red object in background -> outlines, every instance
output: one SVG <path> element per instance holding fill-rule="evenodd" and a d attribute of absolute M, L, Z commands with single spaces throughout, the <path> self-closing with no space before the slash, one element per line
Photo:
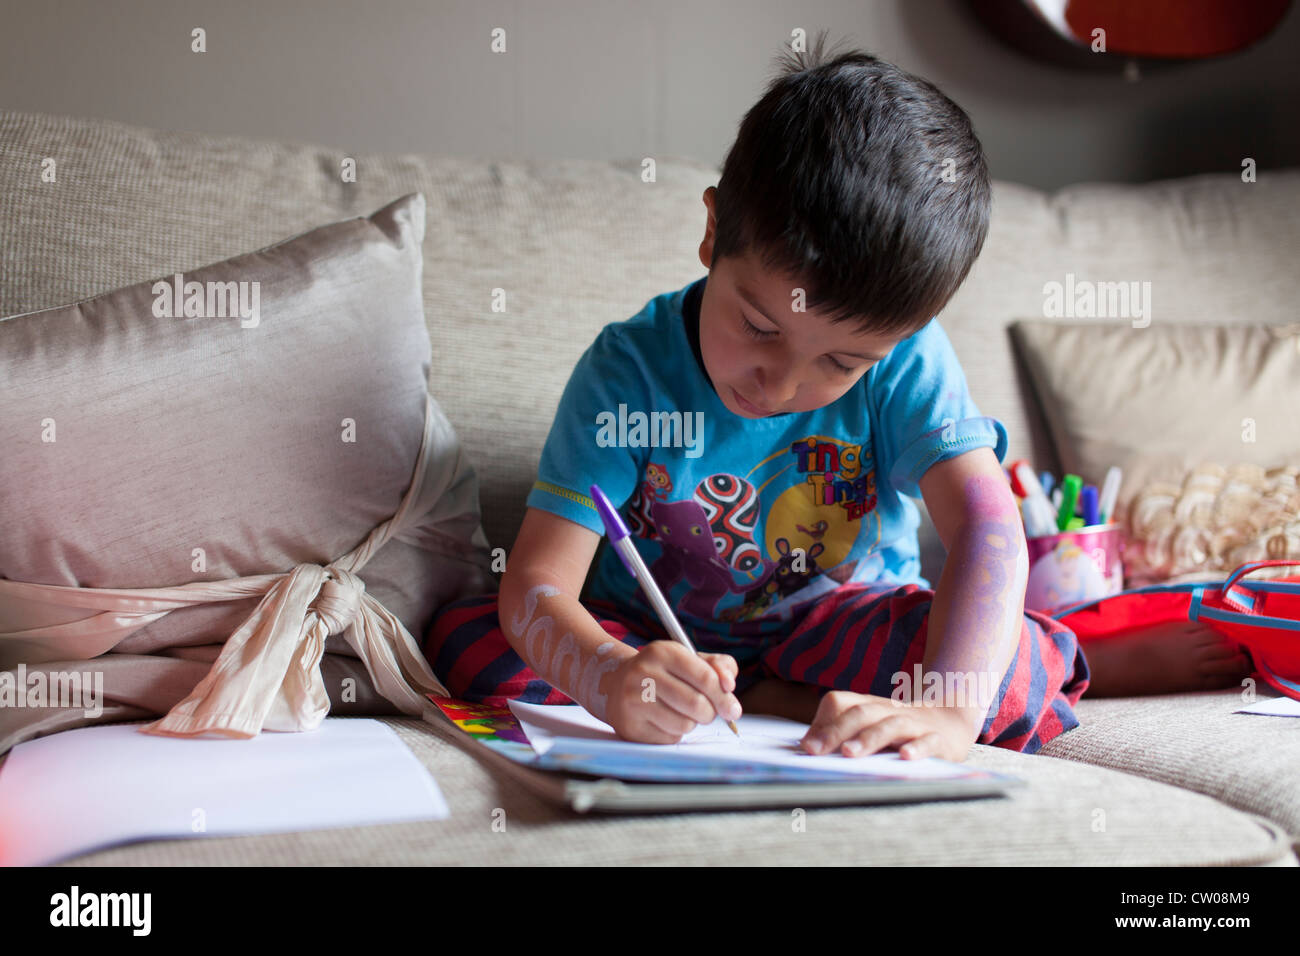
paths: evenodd
<path fill-rule="evenodd" d="M 1174 59 L 1191 59 L 1221 55 L 1245 48 L 1269 33 L 1287 12 L 1291 0 L 1122 0 L 1067 0 L 1064 18 L 1075 38 L 1085 45 L 1091 45 L 1093 29 L 1105 29 L 1107 53 Z"/>
<path fill-rule="evenodd" d="M 1024 487 L 1016 473 L 1017 467 L 1022 464 L 1028 465 L 1028 462 L 1021 460 L 1016 460 L 1009 464 L 1005 469 L 1008 475 L 1013 491 L 1018 497 L 1023 499 L 1028 496 L 1028 491 Z"/>
<path fill-rule="evenodd" d="M 1172 65 L 1186 61 L 1225 55 L 1245 49 L 1273 31 L 1289 10 L 1292 0 L 966 0 L 973 14 L 1006 44 L 1035 59 L 1081 69 L 1111 69 L 1115 59 L 1142 59 L 1149 66 Z M 1105 52 L 1093 52 L 1093 30 L 1105 30 Z"/>
<path fill-rule="evenodd" d="M 1266 560 L 1242 564 L 1223 582 L 1153 585 L 1054 610 L 1049 616 L 1069 626 L 1085 647 L 1087 642 L 1118 637 L 1126 630 L 1163 623 L 1197 621 L 1242 645 L 1250 654 L 1257 671 L 1265 681 L 1286 696 L 1300 700 L 1300 575 L 1249 581 L 1244 578 L 1255 570 L 1271 566 L 1300 566 L 1300 561 Z"/>

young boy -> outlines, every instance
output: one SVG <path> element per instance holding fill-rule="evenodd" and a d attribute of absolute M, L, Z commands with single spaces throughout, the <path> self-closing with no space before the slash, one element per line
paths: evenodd
<path fill-rule="evenodd" d="M 803 745 L 809 752 L 859 755 L 899 746 L 902 756 L 964 760 L 973 741 L 1029 752 L 1079 724 L 1072 709 L 1093 678 L 1073 630 L 1023 606 L 1028 568 L 1022 521 L 1002 467 L 1008 439 L 1002 422 L 980 415 L 936 313 L 950 300 L 983 247 L 991 202 L 988 169 L 967 115 L 932 85 L 862 52 L 825 58 L 820 37 L 811 56 L 791 55 L 785 72 L 746 116 L 716 186 L 704 191 L 708 225 L 698 253 L 708 276 L 653 300 L 633 319 L 606 327 L 579 361 L 562 398 L 499 593 L 446 608 L 431 630 L 425 653 L 453 696 L 482 701 L 578 702 L 630 741 L 674 743 L 695 726 L 750 709 L 812 723 Z M 587 491 L 594 483 L 619 507 L 638 548 L 699 652 L 670 641 L 616 554 L 604 548 L 587 601 L 578 599 L 604 529 Z M 949 554 L 935 590 L 919 574 L 918 512 L 907 496 L 922 497 Z M 1201 634 L 1205 657 L 1225 684 L 1245 665 L 1223 641 Z M 1146 666 L 1186 648 L 1187 634 L 1147 634 Z M 1112 676 L 1124 673 L 1131 659 L 1112 650 L 1104 661 Z"/>

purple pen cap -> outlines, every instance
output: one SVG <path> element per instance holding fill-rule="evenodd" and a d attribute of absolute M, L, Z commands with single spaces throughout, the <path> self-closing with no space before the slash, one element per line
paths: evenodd
<path fill-rule="evenodd" d="M 597 485 L 593 484 L 590 488 L 591 496 L 601 517 L 611 544 L 616 543 L 629 535 L 629 531 L 618 512 Z M 631 575 L 636 576 L 635 570 L 618 548 L 614 548 L 620 559 Z"/>

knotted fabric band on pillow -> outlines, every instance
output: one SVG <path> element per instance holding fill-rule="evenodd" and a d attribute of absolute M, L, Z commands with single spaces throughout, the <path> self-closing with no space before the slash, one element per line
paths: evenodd
<path fill-rule="evenodd" d="M 154 734 L 254 736 L 261 730 L 311 730 L 330 707 L 321 670 L 322 657 L 347 657 L 359 697 L 417 716 L 427 692 L 442 692 L 416 641 L 445 603 L 493 588 L 474 474 L 430 387 L 431 347 L 423 300 L 424 196 L 411 192 L 367 216 L 333 222 L 211 265 L 183 268 L 66 305 L 0 318 L 0 529 L 0 669 L 100 660 L 123 700 L 149 702 Z M 92 719 L 60 706 L 9 709 L 0 725 L 0 744 Z M 168 680 L 125 674 L 133 662 L 203 647 L 215 649 L 200 681 L 190 660 L 147 669 Z M 11 676 L 0 672 L 1 699 Z"/>
<path fill-rule="evenodd" d="M 213 733 L 247 739 L 262 730 L 305 731 L 318 727 L 331 706 L 318 668 L 327 636 L 340 632 L 364 664 L 378 692 L 407 714 L 420 715 L 426 693 L 448 694 L 431 671 L 416 641 L 397 617 L 367 593 L 359 571 L 393 537 L 426 544 L 440 509 L 460 513 L 477 490 L 472 473 L 444 453 L 456 442 L 450 425 L 429 397 L 426 404 L 424 435 L 413 479 L 394 516 L 377 526 L 356 548 L 326 565 L 302 563 L 287 572 L 148 589 L 105 589 L 52 586 L 0 579 L 0 621 L 48 619 L 52 622 L 0 633 L 0 662 L 89 659 L 106 652 L 139 628 L 179 607 L 263 595 L 255 610 L 227 641 L 205 679 L 163 718 L 142 727 L 140 731 L 173 737 Z M 285 724 L 267 723 L 277 697 L 289 716 Z M 70 608 L 93 612 L 77 620 L 65 621 Z"/>

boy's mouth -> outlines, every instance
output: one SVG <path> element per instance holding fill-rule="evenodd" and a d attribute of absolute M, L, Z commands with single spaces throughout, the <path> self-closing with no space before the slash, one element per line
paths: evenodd
<path fill-rule="evenodd" d="M 733 387 L 731 389 L 734 399 L 739 407 L 748 414 L 761 417 L 771 416 L 772 412 L 759 407 L 748 401 Z"/>

